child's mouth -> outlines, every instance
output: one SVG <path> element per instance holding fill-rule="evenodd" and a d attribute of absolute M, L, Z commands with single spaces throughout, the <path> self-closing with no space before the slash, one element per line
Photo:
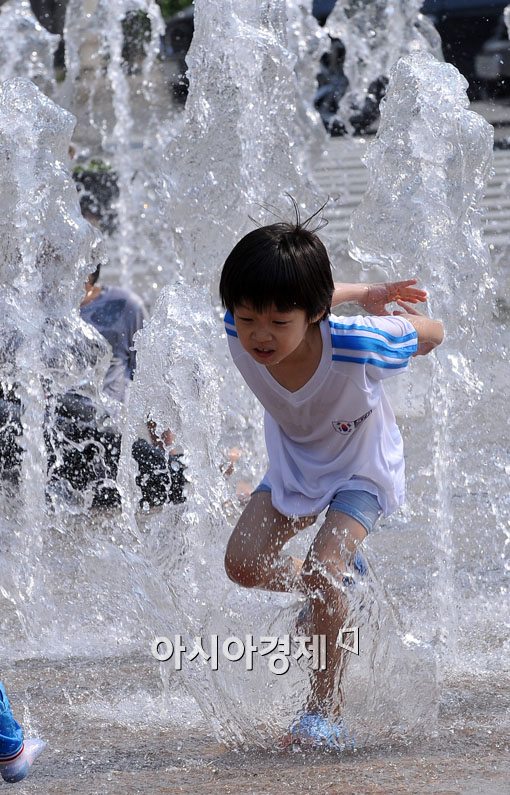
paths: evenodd
<path fill-rule="evenodd" d="M 254 351 L 258 357 L 263 358 L 267 358 L 271 357 L 274 352 L 274 349 L 269 349 L 255 348 Z"/>

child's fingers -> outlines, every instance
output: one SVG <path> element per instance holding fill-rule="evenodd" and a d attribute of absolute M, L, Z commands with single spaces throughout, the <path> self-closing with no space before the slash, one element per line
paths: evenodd
<path fill-rule="evenodd" d="M 418 292 L 427 292 L 421 288 L 416 288 L 412 287 L 417 283 L 417 278 L 412 278 L 414 279 L 405 280 L 393 283 L 396 288 L 411 288 Z"/>
<path fill-rule="evenodd" d="M 394 283 L 398 286 L 410 286 L 417 283 L 417 278 L 410 278 L 412 279 L 404 280 Z"/>
<path fill-rule="evenodd" d="M 427 299 L 427 292 L 423 290 L 416 288 L 410 288 L 406 289 L 399 289 L 399 297 L 405 296 L 405 300 L 412 300 L 413 302 L 424 301 Z"/>
<path fill-rule="evenodd" d="M 390 294 L 393 300 L 403 299 L 411 303 L 423 302 L 427 300 L 427 292 L 423 289 L 414 287 L 417 281 L 415 278 L 398 282 L 392 284 L 390 290 Z"/>
<path fill-rule="evenodd" d="M 420 313 L 412 306 L 400 299 L 399 299 L 395 302 L 404 309 L 406 313 L 410 314 L 419 315 Z M 402 314 L 404 313 L 399 313 Z"/>

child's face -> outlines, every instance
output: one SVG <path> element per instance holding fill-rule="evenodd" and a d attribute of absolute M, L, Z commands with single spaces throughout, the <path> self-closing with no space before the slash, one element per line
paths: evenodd
<path fill-rule="evenodd" d="M 264 312 L 256 312 L 250 304 L 242 304 L 234 307 L 234 318 L 239 340 L 242 346 L 257 362 L 267 365 L 274 365 L 278 364 L 295 352 L 303 345 L 306 336 L 314 321 L 309 321 L 303 309 L 295 309 L 285 312 L 280 312 L 274 306 Z"/>

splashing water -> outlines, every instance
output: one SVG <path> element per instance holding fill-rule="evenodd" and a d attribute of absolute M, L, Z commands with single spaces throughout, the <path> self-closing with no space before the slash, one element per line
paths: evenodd
<path fill-rule="evenodd" d="M 454 216 L 464 208 L 463 247 L 460 261 L 465 265 L 470 254 L 478 264 L 485 254 L 473 213 L 489 166 L 490 137 L 486 123 L 466 110 L 465 85 L 456 71 L 426 56 L 400 61 L 391 95 L 398 109 L 394 110 L 389 101 L 376 148 L 387 147 L 387 161 L 373 170 L 373 183 L 354 222 L 352 250 L 362 263 L 391 261 L 395 270 L 410 260 L 418 245 L 433 255 L 436 268 L 439 261 L 435 248 L 440 227 L 434 214 L 444 219 L 445 201 L 451 201 Z M 184 569 L 188 587 L 174 585 L 172 598 L 176 615 L 187 617 L 188 626 L 235 632 L 237 611 L 248 621 L 264 627 L 272 600 L 282 608 L 274 625 L 288 626 L 285 598 L 252 594 L 246 596 L 224 586 L 222 613 L 203 609 L 214 600 L 203 587 L 204 604 L 201 609 L 190 596 L 197 584 L 207 581 L 211 569 L 222 572 L 222 556 L 228 534 L 224 489 L 217 471 L 219 465 L 216 405 L 228 406 L 211 387 L 220 380 L 214 368 L 203 371 L 194 342 L 199 328 L 200 356 L 206 363 L 222 361 L 213 324 L 208 326 L 209 308 L 199 300 L 208 277 L 201 262 L 220 239 L 195 226 L 191 250 L 179 258 L 196 266 L 191 288 L 183 286 L 162 294 L 155 317 L 140 336 L 140 364 L 136 379 L 138 398 L 133 397 L 131 428 L 148 411 L 147 396 L 150 383 L 165 383 L 171 396 L 156 392 L 151 402 L 160 432 L 169 427 L 176 430 L 187 453 L 190 505 L 186 505 L 178 518 L 188 529 Z M 439 485 L 436 508 L 428 522 L 440 526 L 428 533 L 438 577 L 436 604 L 440 604 L 440 616 L 421 623 L 421 632 L 405 631 L 416 627 L 382 604 L 387 597 L 384 583 L 372 585 L 372 602 L 363 624 L 378 635 L 371 654 L 364 657 L 365 669 L 358 668 L 347 709 L 368 717 L 357 721 L 360 736 L 372 737 L 423 731 L 424 725 L 435 726 L 438 689 L 433 656 L 425 642 L 434 640 L 436 624 L 448 633 L 453 624 L 448 608 L 452 598 L 450 500 L 444 467 L 451 448 L 447 436 L 451 415 L 452 395 L 442 369 L 435 379 L 436 409 L 440 415 L 435 436 L 434 475 Z M 249 695 L 261 690 L 259 678 L 231 683 L 231 690 L 242 695 L 246 711 L 233 708 L 231 692 L 221 686 L 221 677 L 212 677 L 201 689 L 195 681 L 188 684 L 223 739 L 242 743 L 248 738 L 258 742 L 282 728 L 282 722 L 299 707 L 305 686 L 303 675 L 280 685 L 279 693 L 288 708 L 273 710 L 259 697 L 260 715 L 265 714 L 263 735 L 255 733 L 253 717 L 256 699 Z M 384 189 L 393 191 L 400 200 L 399 186 L 403 179 L 402 165 L 411 159 L 399 149 L 406 124 L 412 125 L 407 137 L 418 172 L 426 172 L 425 189 L 432 192 L 417 201 L 426 208 L 414 236 L 397 236 L 392 225 L 391 206 Z M 460 192 L 450 187 L 459 185 L 449 169 L 444 172 L 440 203 L 434 204 L 438 189 L 433 180 L 434 167 L 451 157 L 454 165 L 463 174 L 462 159 L 472 151 L 473 162 Z M 200 199 L 217 211 L 215 203 L 206 197 L 218 195 L 222 202 L 225 182 L 209 171 Z M 195 140 L 198 148 L 188 160 L 201 176 L 205 171 L 197 156 L 203 144 L 199 137 L 219 141 L 210 124 Z M 386 678 L 389 668 L 405 667 L 406 699 L 401 698 L 405 679 L 400 675 L 398 691 L 388 686 Z M 458 141 L 458 153 L 451 141 L 460 131 L 451 132 L 451 102 L 458 111 L 458 124 L 466 139 Z M 194 550 L 212 549 L 220 527 L 223 540 L 217 556 L 194 554 Z M 407 193 L 394 216 L 405 227 L 409 206 Z M 227 160 L 235 176 L 241 174 L 244 164 L 236 147 L 234 157 Z M 230 413 L 242 413 L 253 426 L 249 397 L 246 409 L 238 402 Z M 204 413 L 204 384 L 209 384 L 210 404 Z M 151 532 L 157 537 L 162 531 L 157 521 L 151 523 Z M 445 236 L 441 238 L 443 263 L 448 256 Z M 436 100 L 438 79 L 443 87 L 442 103 Z M 391 708 L 395 722 L 389 726 L 384 719 Z M 384 229 L 373 221 L 384 215 Z M 416 688 L 416 672 L 420 670 L 421 686 Z M 219 160 L 219 170 L 225 168 L 225 154 Z M 420 258 L 418 264 L 423 277 L 426 273 Z M 415 582 L 406 580 L 414 595 Z M 425 499 L 422 519 L 429 509 Z M 196 123 L 191 102 L 190 119 Z M 157 373 L 151 372 L 152 362 L 157 364 Z M 408 179 L 416 185 L 414 171 Z M 392 160 L 392 146 L 399 152 Z M 206 424 L 197 427 L 196 417 Z M 362 688 L 368 678 L 372 686 Z M 368 243 L 373 239 L 373 254 Z"/>
<path fill-rule="evenodd" d="M 480 205 L 492 163 L 493 129 L 484 119 L 468 109 L 467 83 L 451 65 L 440 63 L 424 52 L 402 58 L 393 69 L 377 137 L 365 156 L 370 178 L 366 195 L 353 215 L 350 239 L 351 252 L 367 272 L 368 279 L 393 279 L 416 275 L 428 289 L 431 315 L 443 319 L 447 330 L 444 343 L 429 360 L 415 364 L 406 384 L 401 382 L 392 393 L 409 420 L 404 420 L 408 461 L 409 509 L 403 520 L 398 547 L 387 560 L 388 570 L 383 577 L 394 604 L 411 629 L 408 636 L 435 643 L 443 668 L 462 667 L 474 655 L 482 628 L 491 622 L 499 591 L 490 584 L 499 569 L 504 540 L 504 505 L 496 503 L 504 457 L 499 449 L 495 383 L 501 378 L 489 363 L 504 354 L 504 341 L 494 315 L 494 282 L 488 249 L 482 238 Z M 409 555 L 407 529 L 421 537 L 421 551 L 418 560 Z M 471 610 L 458 612 L 459 592 L 472 603 Z M 396 576 L 405 581 L 406 592 L 394 586 Z"/>
<path fill-rule="evenodd" d="M 223 557 L 229 531 L 225 513 L 228 498 L 227 485 L 220 469 L 219 439 L 222 426 L 222 413 L 220 407 L 220 382 L 217 369 L 218 321 L 198 302 L 194 288 L 182 286 L 162 291 L 149 324 L 141 332 L 137 345 L 140 361 L 131 395 L 126 449 L 129 449 L 140 416 L 150 416 L 160 431 L 170 426 L 186 452 L 187 502 L 182 506 L 165 506 L 161 514 L 147 517 L 140 535 L 140 520 L 135 517 L 134 528 L 144 546 L 144 559 L 153 563 L 153 576 L 167 585 L 167 598 L 155 609 L 161 611 L 151 626 L 160 627 L 164 637 L 176 632 L 183 634 L 188 649 L 192 647 L 192 637 L 202 636 L 207 647 L 211 635 L 219 633 L 224 638 L 231 634 L 243 635 L 248 629 L 251 611 L 246 611 L 250 602 L 242 595 L 232 593 L 232 588 L 223 572 Z M 212 724 L 219 737 L 230 742 L 244 740 L 251 727 L 247 716 L 257 685 L 249 673 L 240 683 L 236 674 L 229 680 L 226 673 L 199 666 L 173 675 L 184 683 Z M 123 470 L 125 493 L 133 492 L 132 475 L 126 465 Z M 240 690 L 246 702 L 241 711 L 232 708 L 236 695 Z M 232 600 L 243 606 L 234 614 L 230 605 Z M 171 548 L 162 556 L 160 552 L 171 538 Z M 198 351 L 194 340 L 201 340 Z"/>
<path fill-rule="evenodd" d="M 158 221 L 154 204 L 154 177 L 168 139 L 163 136 L 164 129 L 171 138 L 175 120 L 161 65 L 158 61 L 160 35 L 165 31 L 159 8 L 155 0 L 116 0 L 112 3 L 101 0 L 70 0 L 67 6 L 65 28 L 67 74 L 60 96 L 61 103 L 79 118 L 74 142 L 80 147 L 82 156 L 105 157 L 110 160 L 118 179 L 119 197 L 116 206 L 118 217 L 118 231 L 114 237 L 106 242 L 111 262 L 123 285 L 130 286 L 135 281 L 151 304 L 158 285 L 161 245 L 156 249 L 151 244 Z M 143 126 L 134 122 L 143 118 Z"/>
<path fill-rule="evenodd" d="M 161 66 L 154 56 L 161 27 L 155 3 L 127 0 L 114 4 L 90 0 L 86 3 L 68 3 L 65 32 L 67 75 L 60 99 L 79 118 L 75 139 L 83 154 L 107 156 L 119 177 L 119 233 L 106 241 L 112 264 L 139 288 L 150 306 L 161 283 L 172 282 L 180 263 L 181 230 L 204 211 L 199 197 L 211 169 L 197 173 L 195 150 L 201 147 L 215 165 L 211 173 L 224 180 L 225 195 L 217 206 L 208 208 L 209 217 L 216 214 L 222 227 L 232 219 L 233 237 L 247 221 L 247 214 L 261 217 L 260 203 L 280 203 L 284 191 L 299 194 L 310 211 L 317 209 L 316 190 L 310 188 L 308 198 L 303 194 L 302 178 L 295 180 L 295 169 L 309 173 L 310 121 L 314 119 L 314 137 L 325 137 L 316 113 L 303 110 L 302 85 L 295 76 L 307 71 L 310 95 L 314 54 L 321 38 L 312 16 L 293 0 L 286 19 L 284 0 L 225 8 L 208 4 L 206 14 L 196 3 L 194 39 L 187 60 L 192 78 L 194 68 L 202 86 L 199 98 L 191 90 L 185 113 L 186 128 L 181 133 L 182 114 L 173 109 Z M 149 15 L 151 39 L 141 75 L 129 74 L 123 59 L 122 20 L 135 9 Z M 240 158 L 249 171 L 235 180 L 244 193 L 250 193 L 246 208 L 230 200 L 236 194 L 227 188 Z M 215 37 L 228 19 L 233 36 L 219 38 L 212 50 L 207 35 Z M 275 139 L 268 138 L 264 118 L 274 114 Z M 155 190 L 165 149 L 168 157 L 160 191 Z M 285 140 L 285 156 L 280 158 L 279 137 Z M 273 191 L 259 189 L 273 181 Z M 215 248 L 209 240 L 207 258 Z M 190 201 L 197 210 L 190 218 Z M 168 241 L 173 239 L 173 249 L 168 250 Z M 143 117 L 143 126 L 134 122 Z"/>
<path fill-rule="evenodd" d="M 315 210 L 317 205 L 315 193 L 307 178 L 300 172 L 294 141 L 296 110 L 298 102 L 294 69 L 296 58 L 288 48 L 284 0 L 238 3 L 228 0 L 195 4 L 195 34 L 187 59 L 191 88 L 186 107 L 186 123 L 182 132 L 168 148 L 162 189 L 167 213 L 174 221 L 173 248 L 166 264 L 168 281 L 172 280 L 177 268 L 185 267 L 192 278 L 211 283 L 234 240 L 248 229 L 248 215 L 258 220 L 267 216 L 260 204 L 280 205 L 284 192 L 298 195 L 304 213 Z M 209 43 L 218 29 L 225 29 L 213 50 Z"/>
<path fill-rule="evenodd" d="M 44 574 L 40 560 L 44 536 L 49 526 L 47 482 L 47 442 L 44 430 L 55 422 L 56 400 L 67 391 L 72 390 L 102 403 L 94 384 L 101 383 L 106 366 L 107 347 L 99 336 L 79 318 L 77 308 L 99 241 L 97 234 L 81 217 L 75 186 L 69 176 L 67 149 L 74 124 L 73 117 L 44 96 L 28 79 L 14 78 L 0 85 L 1 193 L 2 197 L 0 227 L 3 250 L 1 267 L 2 291 L 1 297 L 0 382 L 13 390 L 20 403 L 22 435 L 22 473 L 19 496 L 8 519 L 11 537 L 21 544 L 18 554 L 25 563 L 21 570 L 18 596 L 31 605 L 22 622 L 25 626 L 31 615 L 37 623 L 36 613 L 52 598 L 44 589 Z M 25 532 L 30 532 L 31 546 L 23 543 Z"/>
<path fill-rule="evenodd" d="M 151 94 L 147 80 L 159 51 L 159 35 L 165 31 L 159 8 L 153 0 L 115 0 L 107 3 L 101 0 L 70 1 L 67 5 L 64 32 L 66 47 L 66 79 L 61 98 L 79 118 L 76 138 L 79 142 L 96 148 L 100 143 L 105 150 L 119 150 L 122 156 L 136 134 L 133 128 L 133 94 L 128 77 L 134 74 L 142 74 L 144 79 L 136 88 L 139 93 Z M 81 120 L 80 105 L 87 107 L 87 117 Z M 126 28 L 130 22 L 138 36 L 130 35 Z M 90 133 L 89 126 L 96 131 L 97 138 L 87 138 Z M 129 48 L 133 38 L 138 46 Z M 104 102 L 112 104 L 105 108 Z"/>
<path fill-rule="evenodd" d="M 346 48 L 345 73 L 349 81 L 349 88 L 340 103 L 338 118 L 350 129 L 349 120 L 353 113 L 362 109 L 372 83 L 382 77 L 388 77 L 392 66 L 400 56 L 415 50 L 422 49 L 431 51 L 441 59 L 441 44 L 439 35 L 433 26 L 420 12 L 423 0 L 355 0 L 338 0 L 328 19 L 327 25 L 330 35 L 341 40 Z"/>
<path fill-rule="evenodd" d="M 302 156 L 309 156 L 300 165 L 302 172 L 308 174 L 312 173 L 311 150 L 313 145 L 315 158 L 320 147 L 324 146 L 327 136 L 319 115 L 312 106 L 317 84 L 317 69 L 321 55 L 329 48 L 329 38 L 324 28 L 320 27 L 316 19 L 310 13 L 309 5 L 300 0 L 287 0 L 288 34 L 289 49 L 296 55 L 295 71 L 299 96 L 297 119 L 299 130 L 294 130 L 294 136 L 300 147 Z"/>
<path fill-rule="evenodd" d="M 172 220 L 171 239 L 166 242 L 165 275 L 170 284 L 178 274 L 185 283 L 191 284 L 206 316 L 211 313 L 211 294 L 216 304 L 219 269 L 233 243 L 252 226 L 249 216 L 267 223 L 273 216 L 261 208 L 261 204 L 276 205 L 276 214 L 281 211 L 283 193 L 288 192 L 299 197 L 303 214 L 316 209 L 319 203 L 315 188 L 300 170 L 301 159 L 294 138 L 298 98 L 294 69 L 296 58 L 287 47 L 287 25 L 284 2 L 246 3 L 241 6 L 229 1 L 213 3 L 197 2 L 195 6 L 195 33 L 188 57 L 190 88 L 183 131 L 171 144 L 166 155 L 160 189 L 160 197 L 164 215 Z M 231 389 L 229 377 L 222 379 L 222 404 L 231 436 L 223 444 L 243 447 L 252 441 L 259 450 L 261 429 L 260 412 L 247 389 L 241 388 L 240 396 Z M 217 338 L 214 360 L 232 374 L 223 340 Z M 214 50 L 210 46 L 210 40 L 218 26 L 228 24 L 228 35 L 222 36 Z M 196 356 L 191 340 L 183 340 L 189 350 L 190 367 Z"/>
<path fill-rule="evenodd" d="M 46 93 L 50 95 L 54 92 L 55 84 L 53 73 L 53 57 L 60 40 L 59 36 L 51 34 L 39 23 L 33 14 L 29 0 L 10 0 L 0 8 L 0 40 L 2 44 L 0 52 L 0 82 L 13 77 L 28 77 Z"/>
<path fill-rule="evenodd" d="M 50 398 L 68 388 L 101 383 L 104 349 L 95 334 L 77 325 L 76 308 L 97 240 L 81 217 L 65 165 L 73 120 L 22 82 L 2 87 L 2 150 L 9 153 L 2 167 L 2 237 L 7 255 L 2 263 L 2 379 L 19 382 L 24 408 L 24 511 L 1 531 L 11 540 L 2 561 L 2 627 L 12 656 L 28 654 L 22 639 L 29 638 L 29 653 L 100 655 L 148 647 L 154 635 L 182 634 L 188 645 L 194 636 L 262 634 L 282 635 L 292 627 L 297 608 L 292 596 L 245 591 L 229 584 L 223 570 L 223 555 L 229 533 L 239 513 L 234 485 L 220 474 L 226 448 L 237 443 L 249 453 L 245 474 L 255 485 L 263 459 L 260 413 L 228 361 L 215 294 L 218 269 L 234 241 L 248 229 L 248 213 L 263 219 L 257 201 L 281 205 L 285 189 L 297 196 L 305 211 L 317 209 L 316 192 L 304 173 L 296 137 L 295 44 L 289 44 L 284 0 L 239 3 L 196 0 L 196 35 L 189 55 L 191 90 L 181 135 L 172 123 L 159 131 L 157 147 L 169 144 L 157 195 L 150 196 L 158 229 L 137 228 L 141 246 L 150 241 L 149 268 L 161 263 L 161 282 L 178 283 L 161 291 L 151 320 L 137 338 L 138 366 L 130 400 L 119 477 L 123 500 L 121 516 L 76 518 L 45 515 L 44 393 L 40 373 L 50 381 Z M 406 276 L 412 263 L 430 291 L 432 314 L 450 318 L 447 341 L 436 356 L 438 366 L 420 360 L 415 379 L 429 382 L 420 390 L 410 383 L 399 392 L 407 437 L 410 509 L 377 536 L 367 546 L 371 576 L 352 598 L 353 619 L 366 629 L 366 653 L 348 669 L 348 713 L 363 743 L 434 727 L 438 684 L 429 645 L 456 621 L 465 634 L 463 658 L 453 643 L 445 644 L 452 668 L 494 666 L 490 653 L 482 657 L 472 637 L 500 607 L 498 590 L 504 513 L 496 498 L 505 463 L 496 417 L 504 416 L 502 377 L 481 360 L 497 348 L 490 298 L 493 283 L 476 210 L 490 164 L 490 129 L 467 109 L 463 83 L 455 71 L 421 55 L 402 60 L 394 71 L 377 141 L 369 154 L 370 188 L 354 222 L 350 249 L 371 278 Z M 302 704 L 307 685 L 306 671 L 297 666 L 283 678 L 269 674 L 265 662 L 252 673 L 223 661 L 218 672 L 194 663 L 175 675 L 168 666 L 161 672 L 167 692 L 175 693 L 183 681 L 219 737 L 230 744 L 267 744 L 281 732 Z M 188 502 L 142 515 L 129 449 L 149 416 L 160 434 L 169 427 L 185 450 Z M 149 196 L 161 166 L 144 153 L 142 182 Z M 133 152 L 131 135 L 109 145 L 112 151 Z M 189 702 L 181 700 L 177 709 L 187 724 Z M 452 616 L 451 605 L 462 597 L 466 608 Z M 500 395 L 498 404 L 485 400 L 491 389 Z M 80 81 L 71 61 L 69 80 Z M 431 387 L 434 403 L 421 397 Z M 306 534 L 295 542 L 301 549 L 309 538 Z M 420 538 L 421 558 L 417 560 L 415 539 Z M 482 321 L 475 327 L 471 306 Z M 24 552 L 27 532 L 33 545 Z"/>
<path fill-rule="evenodd" d="M 243 593 L 229 583 L 224 572 L 223 557 L 236 508 L 232 506 L 232 489 L 221 473 L 224 450 L 242 439 L 241 445 L 261 453 L 261 413 L 247 389 L 239 385 L 226 356 L 220 313 L 211 307 L 211 288 L 216 292 L 220 265 L 238 237 L 248 229 L 248 212 L 261 216 L 257 201 L 280 205 L 284 190 L 303 197 L 304 209 L 317 207 L 315 196 L 299 169 L 292 137 L 297 104 L 294 68 L 295 58 L 287 48 L 285 3 L 195 3 L 195 36 L 188 56 L 190 83 L 184 131 L 170 146 L 160 191 L 175 225 L 173 261 L 169 262 L 168 279 L 180 268 L 180 284 L 161 293 L 152 318 L 137 338 L 138 364 L 130 399 L 127 450 L 136 427 L 150 415 L 160 434 L 171 428 L 185 452 L 188 500 L 175 517 L 175 509 L 168 505 L 160 517 L 150 517 L 144 542 L 148 550 L 160 549 L 162 536 L 169 526 L 180 552 L 178 563 L 166 561 L 157 576 L 168 583 L 165 566 L 170 566 L 172 615 L 189 636 L 214 634 L 243 636 L 266 626 L 273 596 Z M 266 670 L 243 672 L 236 666 L 230 672 L 199 670 L 198 678 L 189 673 L 185 682 L 220 737 L 230 743 L 257 742 L 264 744 L 289 721 L 306 677 L 302 672 L 282 683 Z M 220 19 L 230 27 L 219 48 L 211 50 L 209 43 Z M 258 461 L 248 461 L 249 475 L 260 474 Z M 128 464 L 123 467 L 125 494 L 130 492 Z M 141 532 L 134 516 L 134 535 Z"/>

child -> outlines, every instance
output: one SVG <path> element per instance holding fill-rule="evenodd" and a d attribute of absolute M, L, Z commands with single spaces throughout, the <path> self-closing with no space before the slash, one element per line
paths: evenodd
<path fill-rule="evenodd" d="M 31 766 L 35 760 L 44 750 L 46 743 L 39 739 L 29 739 L 24 741 L 22 728 L 16 721 L 13 716 L 8 698 L 2 683 L 0 681 L 0 775 L 6 783 L 15 783 L 21 781 L 28 775 Z"/>
<path fill-rule="evenodd" d="M 297 590 L 308 596 L 310 634 L 326 635 L 327 668 L 313 675 L 306 713 L 290 728 L 291 739 L 306 744 L 345 748 L 346 734 L 338 715 L 339 699 L 334 697 L 343 659 L 336 640 L 347 616 L 343 588 L 352 578 L 348 571 L 363 573 L 364 565 L 357 548 L 381 514 L 388 517 L 404 500 L 404 465 L 402 440 L 382 384 L 385 378 L 405 371 L 411 356 L 427 353 L 443 341 L 443 324 L 421 315 L 406 303 L 426 300 L 426 293 L 414 287 L 416 280 L 374 285 L 334 284 L 327 252 L 317 235 L 298 220 L 295 224 L 279 223 L 253 230 L 238 242 L 225 262 L 220 281 L 220 296 L 226 309 L 225 322 L 232 359 L 265 410 L 265 433 L 269 468 L 243 512 L 228 542 L 225 561 L 227 576 L 240 585 L 279 591 Z M 298 530 L 310 525 L 325 508 L 328 512 L 303 562 L 280 553 Z M 372 316 L 340 317 L 330 314 L 330 307 L 354 300 Z M 388 315 L 385 306 L 395 300 L 404 310 Z"/>

